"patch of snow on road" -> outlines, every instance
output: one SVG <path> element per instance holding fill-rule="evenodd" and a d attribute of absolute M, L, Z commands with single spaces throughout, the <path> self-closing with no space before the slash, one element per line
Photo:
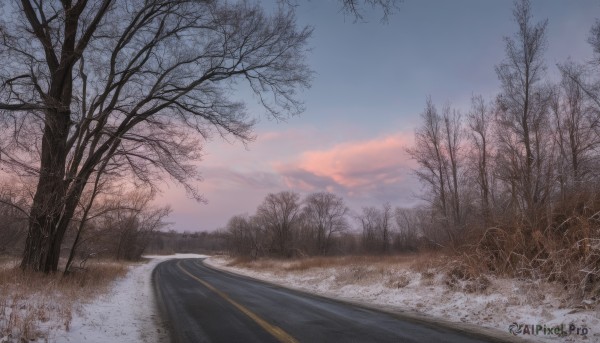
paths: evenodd
<path fill-rule="evenodd" d="M 108 293 L 100 297 L 91 303 L 84 306 L 80 314 L 75 315 L 71 323 L 69 331 L 54 332 L 48 339 L 53 342 L 84 342 L 93 343 L 116 342 L 126 343 L 149 342 L 168 342 L 170 338 L 165 325 L 161 321 L 155 299 L 151 276 L 154 268 L 157 264 L 168 259 L 189 258 L 204 258 L 206 255 L 190 254 L 177 254 L 171 255 L 143 256 L 151 261 L 130 267 L 129 271 L 125 277 L 117 281 Z"/>

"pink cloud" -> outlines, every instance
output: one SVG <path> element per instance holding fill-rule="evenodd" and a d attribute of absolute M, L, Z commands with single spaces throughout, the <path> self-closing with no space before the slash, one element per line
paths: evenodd
<path fill-rule="evenodd" d="M 328 191 L 344 197 L 350 207 L 357 210 L 361 207 L 381 204 L 385 202 L 404 206 L 414 203 L 414 195 L 418 190 L 418 184 L 411 171 L 413 163 L 405 153 L 405 147 L 412 145 L 413 133 L 400 133 L 386 136 L 335 144 L 333 135 L 315 129 L 303 130 L 297 129 L 280 133 L 276 132 L 259 135 L 259 139 L 246 150 L 243 146 L 224 143 L 213 145 L 209 151 L 211 152 L 199 166 L 204 180 L 196 185 L 209 203 L 198 203 L 189 199 L 181 187 L 169 185 L 157 200 L 157 204 L 172 204 L 174 212 L 172 217 L 177 219 L 179 230 L 215 229 L 225 224 L 231 215 L 239 213 L 254 213 L 256 207 L 268 193 L 290 190 L 305 194 L 318 191 Z"/>
<path fill-rule="evenodd" d="M 329 149 L 323 150 L 313 150 L 302 153 L 299 159 L 291 163 L 275 165 L 275 169 L 283 176 L 286 183 L 289 187 L 312 191 L 317 189 L 333 191 L 343 190 L 350 195 L 355 192 L 376 191 L 386 187 L 394 187 L 405 181 L 412 164 L 404 149 L 412 143 L 412 133 L 399 133 L 394 135 L 363 141 L 348 142 L 336 145 Z"/>

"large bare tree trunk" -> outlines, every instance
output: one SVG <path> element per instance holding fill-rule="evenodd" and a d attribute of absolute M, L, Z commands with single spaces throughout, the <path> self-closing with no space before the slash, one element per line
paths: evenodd
<path fill-rule="evenodd" d="M 60 253 L 60 247 L 56 247 L 56 234 L 59 230 L 59 225 L 64 214 L 64 205 L 66 194 L 64 179 L 66 158 L 67 157 L 66 142 L 69 129 L 69 112 L 48 111 L 46 117 L 46 125 L 43 137 L 40 166 L 40 176 L 33 202 L 30 215 L 28 235 L 21 265 L 22 268 L 30 268 L 34 270 L 47 272 L 55 271 L 58 260 L 56 254 Z"/>

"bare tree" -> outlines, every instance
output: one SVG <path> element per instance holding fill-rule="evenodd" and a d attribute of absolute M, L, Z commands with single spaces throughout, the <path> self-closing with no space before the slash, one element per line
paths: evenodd
<path fill-rule="evenodd" d="M 397 251 L 418 251 L 419 235 L 422 234 L 419 212 L 419 208 L 395 208 L 394 215 L 397 230 L 396 237 L 394 241 L 394 246 Z"/>
<path fill-rule="evenodd" d="M 547 20 L 533 25 L 530 4 L 528 0 L 515 1 L 513 14 L 519 30 L 513 38 L 506 37 L 506 60 L 495 68 L 502 85 L 502 92 L 498 97 L 499 108 L 498 115 L 500 152 L 503 161 L 500 165 L 505 167 L 504 178 L 514 192 L 515 204 L 530 226 L 537 225 L 540 208 L 549 195 L 548 168 L 551 159 L 547 145 L 552 140 L 549 136 L 548 108 L 550 92 L 541 84 L 545 69 L 543 55 L 546 45 L 546 34 Z"/>
<path fill-rule="evenodd" d="M 485 102 L 482 96 L 474 96 L 471 101 L 471 110 L 468 115 L 468 124 L 470 131 L 470 138 L 472 150 L 472 160 L 471 165 L 473 166 L 476 182 L 478 186 L 481 203 L 481 212 L 484 226 L 488 226 L 493 219 L 491 216 L 491 169 L 492 139 L 493 111 Z"/>
<path fill-rule="evenodd" d="M 415 130 L 415 142 L 414 147 L 407 149 L 409 155 L 418 163 L 419 168 L 415 170 L 417 176 L 430 190 L 426 198 L 433 210 L 434 221 L 440 230 L 446 233 L 448 240 L 454 245 L 457 241 L 457 235 L 464 223 L 464 205 L 465 200 L 463 195 L 464 183 L 464 162 L 463 143 L 464 137 L 461 116 L 458 111 L 446 104 L 441 116 L 432 101 L 428 98 L 425 110 L 421 115 L 422 125 Z"/>
<path fill-rule="evenodd" d="M 316 251 L 320 254 L 327 254 L 331 247 L 333 235 L 343 232 L 348 228 L 348 223 L 346 217 L 349 210 L 344 203 L 343 199 L 335 194 L 324 192 L 309 194 L 304 201 L 303 217 L 304 223 L 310 231 L 313 240 L 316 247 Z"/>
<path fill-rule="evenodd" d="M 566 197 L 566 189 L 577 192 L 585 181 L 586 182 L 594 171 L 593 158 L 599 142 L 594 130 L 598 123 L 598 119 L 590 100 L 580 85 L 588 83 L 584 80 L 586 69 L 582 66 L 570 63 L 560 66 L 562 73 L 562 79 L 554 94 L 551 107 L 554 118 L 556 144 L 559 148 L 560 158 L 558 162 L 558 178 L 561 184 L 561 195 Z"/>
<path fill-rule="evenodd" d="M 375 207 L 364 207 L 359 215 L 356 216 L 358 223 L 359 221 L 362 232 L 362 242 L 363 248 L 367 251 L 377 251 L 378 249 L 377 225 L 378 209 Z"/>
<path fill-rule="evenodd" d="M 392 236 L 392 223 L 393 215 L 391 206 L 388 204 L 384 204 L 381 209 L 374 207 L 364 207 L 361 214 L 357 215 L 355 219 L 361 224 L 363 245 L 364 249 L 369 252 L 386 253 L 390 251 L 390 248 Z"/>
<path fill-rule="evenodd" d="M 380 231 L 382 243 L 382 252 L 386 253 L 390 251 L 391 240 L 392 236 L 392 224 L 393 214 L 391 204 L 387 203 L 382 206 L 381 212 L 379 229 Z"/>
<path fill-rule="evenodd" d="M 96 249 L 108 251 L 115 259 L 138 260 L 149 243 L 153 233 L 167 226 L 164 220 L 171 211 L 170 206 L 156 208 L 151 205 L 153 198 L 147 191 L 135 190 L 113 200 L 113 202 L 105 205 L 109 210 L 99 214 L 96 224 L 97 232 L 93 233 L 90 238 L 103 241 L 102 245 L 92 241 L 91 245 Z"/>
<path fill-rule="evenodd" d="M 47 272 L 56 270 L 62 240 L 84 189 L 95 173 L 111 171 L 115 176 L 133 175 L 139 182 L 148 183 L 161 176 L 153 171 L 161 170 L 182 183 L 197 196 L 188 180 L 196 178 L 195 170 L 189 162 L 199 159 L 199 143 L 194 131 L 206 138 L 212 133 L 248 141 L 253 138 L 251 131 L 253 121 L 247 116 L 242 103 L 228 99 L 229 89 L 233 82 L 244 80 L 271 115 L 279 117 L 300 112 L 302 105 L 295 97 L 297 88 L 307 86 L 310 76 L 304 57 L 310 30 L 296 28 L 293 12 L 282 8 L 269 17 L 258 6 L 245 3 L 181 0 L 160 0 L 35 1 L 23 0 L 19 4 L 9 3 L 0 26 L 0 115 L 4 123 L 14 123 L 1 141 L 2 163 L 37 176 L 38 183 L 31 209 L 28 235 L 21 267 Z"/>
<path fill-rule="evenodd" d="M 446 172 L 448 161 L 444 153 L 444 143 L 443 120 L 430 98 L 427 98 L 426 107 L 424 111 L 421 115 L 422 125 L 415 130 L 415 143 L 413 148 L 407 149 L 408 154 L 419 164 L 420 169 L 416 170 L 416 174 L 421 181 L 430 187 L 433 197 L 430 201 L 435 208 L 439 211 L 443 221 L 447 222 L 448 214 L 447 206 L 448 190 Z"/>
<path fill-rule="evenodd" d="M 256 218 L 245 215 L 236 215 L 230 219 L 226 227 L 228 236 L 229 247 L 230 251 L 237 255 L 246 256 L 250 256 L 254 258 L 265 253 L 266 235 L 263 228 L 256 219 Z"/>
<path fill-rule="evenodd" d="M 588 42 L 592 47 L 594 52 L 594 56 L 591 62 L 592 65 L 597 68 L 600 64 L 600 20 L 597 19 L 595 23 L 590 30 L 590 34 L 588 38 Z M 591 84 L 581 83 L 582 80 L 577 78 L 573 78 L 574 81 L 579 82 L 579 84 L 589 97 L 595 102 L 597 107 L 600 108 L 600 80 L 597 79 L 597 81 Z"/>
<path fill-rule="evenodd" d="M 226 227 L 230 244 L 230 251 L 237 255 L 250 255 L 251 251 L 251 247 L 249 237 L 251 232 L 249 228 L 249 221 L 247 216 L 241 215 L 236 215 L 231 218 L 228 222 Z"/>
<path fill-rule="evenodd" d="M 301 213 L 300 197 L 297 193 L 289 191 L 284 191 L 277 193 L 267 195 L 263 202 L 257 209 L 257 219 L 264 227 L 271 236 L 271 249 L 273 253 L 282 256 L 291 256 L 294 247 L 293 242 L 294 234 L 299 224 Z"/>
<path fill-rule="evenodd" d="M 443 108 L 443 127 L 444 137 L 443 141 L 448 162 L 448 170 L 446 174 L 448 179 L 447 183 L 451 196 L 449 200 L 452 211 L 453 224 L 457 226 L 462 224 L 461 191 L 462 166 L 463 156 L 461 151 L 462 147 L 463 134 L 462 130 L 461 113 L 447 105 Z"/>
<path fill-rule="evenodd" d="M 563 77 L 562 85 L 565 83 L 564 78 L 569 78 L 573 84 L 578 86 L 580 91 L 584 93 L 588 101 L 594 104 L 595 118 L 593 122 L 593 126 L 598 134 L 600 118 L 600 78 L 596 77 L 594 80 L 590 80 L 589 75 L 593 75 L 594 73 L 598 73 L 598 66 L 600 66 L 600 20 L 597 20 L 590 30 L 590 34 L 588 38 L 588 42 L 593 49 L 594 53 L 593 57 L 587 66 L 577 64 L 571 61 L 558 65 Z"/>

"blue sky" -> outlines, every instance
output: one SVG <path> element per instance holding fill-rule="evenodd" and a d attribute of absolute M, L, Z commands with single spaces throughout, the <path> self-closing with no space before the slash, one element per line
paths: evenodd
<path fill-rule="evenodd" d="M 258 104 L 251 99 L 247 103 L 249 111 L 260 120 L 256 128 L 257 140 L 246 147 L 239 143 L 231 143 L 215 138 L 204 146 L 204 159 L 198 166 L 205 180 L 198 185 L 209 204 L 199 204 L 187 198 L 183 189 L 173 184 L 166 184 L 157 204 L 171 203 L 173 229 L 184 231 L 212 230 L 224 226 L 232 214 L 252 213 L 267 193 L 283 190 L 295 190 L 302 194 L 326 190 L 333 191 L 344 197 L 352 209 L 389 202 L 395 206 L 412 206 L 420 188 L 412 174 L 413 163 L 407 159 L 404 149 L 412 143 L 412 135 L 428 95 L 439 105 L 447 102 L 467 112 L 472 94 L 480 94 L 491 100 L 500 90 L 494 67 L 504 59 L 504 37 L 512 35 L 517 29 L 512 17 L 512 1 L 470 0 L 405 0 L 387 23 L 380 23 L 381 13 L 377 10 L 365 12 L 366 22 L 355 23 L 353 18 L 340 13 L 338 1 L 299 1 L 297 23 L 314 27 L 308 63 L 316 73 L 311 88 L 300 93 L 307 109 L 302 115 L 280 122 L 268 119 Z M 590 28 L 600 13 L 600 1 L 582 0 L 567 1 L 549 0 L 532 0 L 534 21 L 548 19 L 546 63 L 549 82 L 557 79 L 556 64 L 571 58 L 577 62 L 591 58 L 592 50 L 586 42 Z M 267 8 L 274 5 L 264 2 Z"/>

